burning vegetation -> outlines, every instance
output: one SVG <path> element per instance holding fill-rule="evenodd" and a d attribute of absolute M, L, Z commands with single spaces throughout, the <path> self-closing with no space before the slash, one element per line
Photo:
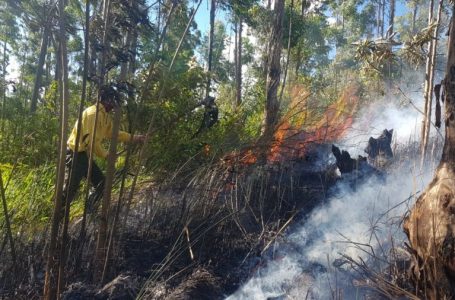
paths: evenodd
<path fill-rule="evenodd" d="M 285 299 L 422 298 L 435 300 L 455 298 L 455 160 L 455 26 L 441 0 L 435 16 L 433 0 L 428 3 L 428 18 L 422 2 L 410 1 L 408 14 L 395 19 L 395 1 L 332 1 L 328 4 L 308 1 L 209 0 L 210 14 L 200 13 L 204 1 L 172 0 L 30 1 L 0 1 L 0 202 L 0 299 L 223 299 Z M 448 76 L 435 85 L 443 57 L 438 53 L 445 38 L 439 30 L 450 24 Z M 446 133 L 441 161 L 427 190 L 423 189 L 437 163 L 442 134 Z M 432 90 L 436 93 L 436 121 L 433 126 Z M 416 120 L 422 121 L 420 146 L 414 136 L 419 129 Z M 407 122 L 405 134 L 397 119 Z"/>
<path fill-rule="evenodd" d="M 320 145 L 329 144 L 338 140 L 342 139 L 351 126 L 358 108 L 359 101 L 358 92 L 359 87 L 355 84 L 349 85 L 341 94 L 336 101 L 326 106 L 321 106 L 315 101 L 310 101 L 310 95 L 302 85 L 296 84 L 291 89 L 291 101 L 289 111 L 282 117 L 282 121 L 278 124 L 272 141 L 265 146 L 269 147 L 266 151 L 268 164 L 285 163 L 300 160 L 306 160 L 311 152 L 315 145 Z M 258 146 L 243 151 L 239 154 L 231 154 L 224 159 L 228 162 L 234 158 L 238 161 L 245 164 L 255 164 L 258 160 L 259 152 L 264 151 L 264 145 L 256 145 Z"/>

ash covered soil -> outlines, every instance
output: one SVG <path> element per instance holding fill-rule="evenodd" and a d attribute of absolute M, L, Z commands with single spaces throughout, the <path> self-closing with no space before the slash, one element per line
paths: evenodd
<path fill-rule="evenodd" d="M 222 299 L 238 290 L 240 286 L 266 265 L 271 250 L 296 220 L 303 220 L 318 206 L 324 205 L 340 175 L 336 165 L 344 162 L 334 160 L 332 145 L 315 145 L 305 157 L 280 163 L 259 166 L 232 162 L 223 162 L 203 168 L 189 180 L 163 185 L 152 183 L 143 184 L 135 196 L 126 226 L 118 233 L 107 271 L 107 283 L 100 287 L 92 284 L 92 273 L 93 259 L 84 253 L 93 253 L 96 242 L 95 219 L 89 222 L 88 237 L 81 250 L 77 238 L 80 227 L 78 220 L 74 221 L 71 229 L 72 235 L 68 265 L 67 284 L 62 299 Z M 27 248 L 30 264 L 14 297 L 38 298 L 44 282 L 44 263 L 39 250 L 44 245 L 38 241 Z M 369 165 L 363 158 L 354 159 L 348 158 L 347 163 L 354 169 L 345 177 L 349 184 L 360 184 L 365 177 L 378 175 L 377 170 Z M 314 269 L 325 269 L 319 264 L 313 264 Z"/>

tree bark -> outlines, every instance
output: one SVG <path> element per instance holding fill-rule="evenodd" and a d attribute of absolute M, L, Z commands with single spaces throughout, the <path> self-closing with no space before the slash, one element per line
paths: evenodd
<path fill-rule="evenodd" d="M 262 137 L 263 141 L 268 142 L 273 138 L 275 127 L 278 123 L 279 109 L 279 101 L 277 93 L 280 83 L 281 68 L 280 61 L 281 59 L 283 28 L 284 4 L 285 0 L 275 0 L 274 7 L 274 20 L 270 42 L 269 47 L 269 60 L 266 88 L 265 124 L 264 125 L 264 129 Z"/>
<path fill-rule="evenodd" d="M 60 138 L 59 157 L 55 197 L 54 211 L 52 219 L 51 232 L 47 260 L 47 264 L 44 289 L 44 299 L 49 300 L 58 299 L 56 280 L 57 270 L 60 262 L 57 251 L 58 245 L 57 241 L 60 216 L 62 206 L 63 188 L 65 173 L 66 146 L 68 127 L 68 104 L 69 100 L 68 77 L 68 66 L 66 42 L 65 17 L 64 16 L 65 0 L 59 0 L 59 25 L 60 53 L 61 67 L 60 88 L 62 100 L 60 122 L 61 131 Z"/>
<path fill-rule="evenodd" d="M 411 248 L 414 252 L 416 264 L 413 269 L 418 284 L 422 291 L 423 297 L 434 300 L 439 299 L 453 299 L 455 292 L 455 26 L 453 20 L 450 25 L 450 30 L 447 69 L 444 82 L 446 94 L 445 109 L 445 140 L 442 157 L 433 180 L 417 201 L 404 222 L 404 229 L 409 239 Z M 455 15 L 455 7 L 452 3 L 452 15 Z"/>
<path fill-rule="evenodd" d="M 428 52 L 426 62 L 426 71 L 425 75 L 424 96 L 425 101 L 424 108 L 424 114 L 422 122 L 421 135 L 421 167 L 423 167 L 424 162 L 426 158 L 427 147 L 428 143 L 431 124 L 432 104 L 433 95 L 432 90 L 433 90 L 434 66 L 436 51 L 436 38 L 430 41 L 428 48 Z M 433 12 L 434 0 L 430 0 L 429 9 L 428 23 L 430 26 L 433 22 Z M 438 16 L 439 20 L 441 11 L 439 7 Z M 437 26 L 433 34 L 437 34 Z"/>
<path fill-rule="evenodd" d="M 210 17 L 210 26 L 209 39 L 208 60 L 207 70 L 208 76 L 206 86 L 205 96 L 209 96 L 210 91 L 211 87 L 211 80 L 212 64 L 213 54 L 214 36 L 215 18 L 216 4 L 216 0 L 211 0 Z"/>
<path fill-rule="evenodd" d="M 436 55 L 437 49 L 438 35 L 442 11 L 443 0 L 439 0 L 438 7 L 437 17 L 436 21 L 437 23 L 433 33 L 434 38 L 431 42 L 432 44 L 431 51 L 429 54 L 430 61 L 429 62 L 429 81 L 426 93 L 426 100 L 428 100 L 428 107 L 427 114 L 424 119 L 426 121 L 424 125 L 425 128 L 421 160 L 422 159 L 421 164 L 422 168 L 427 155 L 431 124 L 432 108 L 432 101 L 435 71 Z"/>
<path fill-rule="evenodd" d="M 414 2 L 413 0 L 413 7 L 412 18 L 411 33 L 414 35 L 416 32 L 416 22 L 418 9 L 418 5 L 415 0 Z"/>
<path fill-rule="evenodd" d="M 3 43 L 3 50 L 2 71 L 2 81 L 6 85 L 2 87 L 2 107 L 1 118 L 0 123 L 1 121 L 0 128 L 0 133 L 1 133 L 3 137 L 5 133 L 5 119 L 6 99 L 6 91 L 7 87 L 6 82 L 6 77 L 7 57 L 7 46 L 6 39 Z M 4 148 L 6 140 L 5 138 L 2 142 L 2 153 L 4 150 Z"/>
<path fill-rule="evenodd" d="M 236 53 L 235 57 L 236 83 L 236 105 L 238 108 L 241 104 L 242 102 L 241 92 L 242 88 L 242 34 L 243 28 L 242 23 L 242 19 L 240 16 L 237 23 L 236 40 Z"/>
<path fill-rule="evenodd" d="M 387 31 L 388 36 L 390 36 L 392 35 L 394 31 L 394 27 L 395 11 L 395 0 L 390 0 L 389 13 L 389 24 L 388 33 Z"/>
<path fill-rule="evenodd" d="M 380 1 L 382 2 L 381 11 L 381 37 L 384 37 L 384 33 L 385 19 L 385 7 L 386 5 L 385 0 Z"/>
<path fill-rule="evenodd" d="M 49 26 L 46 24 L 43 31 L 43 35 L 41 43 L 40 52 L 37 68 L 33 91 L 32 93 L 30 111 L 32 113 L 36 112 L 39 90 L 40 86 L 41 88 L 42 76 L 44 71 L 43 68 L 46 56 L 48 43 L 49 39 Z"/>
<path fill-rule="evenodd" d="M 294 6 L 294 0 L 291 0 L 290 5 L 290 12 L 288 32 L 287 54 L 283 81 L 280 93 L 279 101 L 281 102 L 283 97 L 284 89 L 286 85 L 286 81 L 288 73 L 289 66 L 290 60 L 291 45 L 292 29 L 292 18 Z"/>

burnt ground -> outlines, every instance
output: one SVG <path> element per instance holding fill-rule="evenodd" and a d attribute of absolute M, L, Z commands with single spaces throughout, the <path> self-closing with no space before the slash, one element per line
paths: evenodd
<path fill-rule="evenodd" d="M 92 284 L 92 257 L 96 235 L 92 220 L 87 240 L 81 251 L 76 239 L 80 224 L 76 220 L 72 225 L 72 239 L 68 264 L 67 286 L 62 299 L 134 299 L 140 295 L 144 299 L 219 299 L 234 292 L 262 263 L 261 256 L 295 219 L 304 218 L 316 206 L 324 203 L 329 189 L 338 179 L 335 165 L 331 163 L 320 165 L 321 160 L 330 158 L 330 144 L 317 147 L 303 159 L 262 166 L 252 165 L 241 165 L 220 163 L 202 168 L 188 181 L 158 186 L 153 183 L 143 184 L 135 197 L 129 220 L 118 235 L 108 271 L 108 283 L 101 287 Z M 30 245 L 23 245 L 23 256 L 30 258 L 20 266 L 23 270 L 18 287 L 2 290 L 3 298 L 20 298 L 39 299 L 44 281 L 43 235 Z M 2 280 L 6 288 L 8 280 Z M 79 253 L 82 253 L 82 259 L 78 260 Z"/>

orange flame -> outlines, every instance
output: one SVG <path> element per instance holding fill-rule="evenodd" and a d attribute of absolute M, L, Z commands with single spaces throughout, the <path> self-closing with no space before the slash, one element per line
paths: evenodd
<path fill-rule="evenodd" d="M 309 143 L 330 143 L 342 138 L 353 123 L 353 116 L 357 109 L 358 99 L 357 93 L 359 88 L 355 85 L 349 85 L 341 94 L 337 101 L 328 106 L 323 113 L 318 115 L 315 110 L 311 111 L 308 107 L 306 99 L 309 98 L 305 95 L 303 101 L 297 97 L 295 91 L 301 87 L 295 86 L 291 93 L 291 97 L 294 96 L 293 101 L 298 100 L 301 104 L 296 106 L 299 110 L 295 113 L 290 112 L 285 116 L 284 120 L 277 129 L 274 142 L 271 148 L 268 158 L 270 162 L 276 162 L 288 159 L 303 158 L 305 154 L 306 148 Z M 297 121 L 295 125 L 291 125 L 289 114 L 294 114 Z"/>
<path fill-rule="evenodd" d="M 353 123 L 353 117 L 357 109 L 359 99 L 357 95 L 358 91 L 357 85 L 351 85 L 346 88 L 335 102 L 326 107 L 318 107 L 316 103 L 309 103 L 310 95 L 303 85 L 297 84 L 291 88 L 291 108 L 285 115 L 276 130 L 272 144 L 267 157 L 269 163 L 279 162 L 296 159 L 304 158 L 307 150 L 308 144 L 313 143 L 330 143 L 342 138 Z M 258 158 L 256 153 L 251 148 L 237 153 L 232 153 L 224 158 L 225 162 L 234 160 L 242 164 L 247 165 L 255 164 Z"/>

